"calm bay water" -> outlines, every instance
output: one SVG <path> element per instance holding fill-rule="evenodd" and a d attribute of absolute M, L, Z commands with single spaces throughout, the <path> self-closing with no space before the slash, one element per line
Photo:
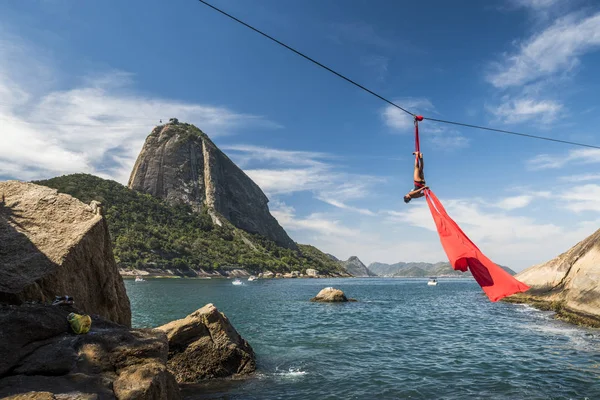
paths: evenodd
<path fill-rule="evenodd" d="M 183 389 L 187 399 L 600 399 L 600 331 L 575 327 L 551 318 L 552 313 L 538 311 L 528 306 L 490 302 L 473 280 L 440 279 L 437 287 L 428 287 L 423 279 L 300 279 L 245 281 L 242 286 L 235 286 L 227 279 L 199 280 L 164 279 L 141 282 L 125 281 L 132 306 L 134 327 L 154 327 L 185 316 L 208 303 L 212 303 L 227 316 L 238 331 L 251 345 L 257 354 L 258 370 L 256 375 L 248 379 L 215 381 Z M 360 302 L 340 304 L 318 304 L 307 301 L 327 285 L 339 288 Z"/>

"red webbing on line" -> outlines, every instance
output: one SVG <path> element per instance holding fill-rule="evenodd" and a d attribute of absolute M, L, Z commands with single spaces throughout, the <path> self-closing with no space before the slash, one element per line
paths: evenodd
<path fill-rule="evenodd" d="M 414 120 L 415 130 L 415 152 L 420 152 L 420 144 L 419 135 L 418 122 L 423 120 L 423 116 L 415 116 Z M 416 154 L 416 161 L 417 165 L 419 165 L 420 161 L 418 154 Z"/>
<path fill-rule="evenodd" d="M 495 302 L 507 296 L 520 292 L 526 292 L 530 287 L 516 279 L 486 257 L 453 220 L 449 216 L 439 200 L 431 190 L 425 190 L 425 196 L 438 231 L 441 243 L 454 270 L 466 272 L 468 268 L 477 282 L 491 301 Z"/>

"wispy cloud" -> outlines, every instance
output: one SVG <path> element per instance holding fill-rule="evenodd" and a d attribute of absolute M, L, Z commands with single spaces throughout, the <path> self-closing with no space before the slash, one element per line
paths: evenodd
<path fill-rule="evenodd" d="M 531 203 L 534 198 L 532 195 L 521 195 L 515 196 L 505 198 L 499 201 L 496 205 L 498 207 L 505 210 L 512 210 L 526 207 Z"/>
<path fill-rule="evenodd" d="M 564 191 L 559 197 L 565 200 L 563 205 L 567 209 L 577 213 L 587 211 L 600 212 L 600 185 L 592 184 L 580 185 L 582 186 L 571 187 L 568 191 Z"/>
<path fill-rule="evenodd" d="M 361 231 L 344 226 L 342 222 L 322 213 L 313 213 L 304 218 L 296 216 L 296 211 L 293 207 L 289 206 L 282 202 L 276 202 L 271 208 L 271 213 L 285 229 L 291 231 L 306 230 L 311 231 L 319 235 L 328 236 L 332 235 L 344 237 L 359 237 Z"/>
<path fill-rule="evenodd" d="M 388 72 L 388 67 L 390 58 L 382 55 L 369 55 L 367 56 L 361 56 L 360 63 L 364 66 L 372 70 L 376 76 L 376 80 L 381 82 L 385 80 Z"/>
<path fill-rule="evenodd" d="M 398 43 L 386 37 L 378 32 L 374 26 L 363 21 L 355 21 L 357 22 L 335 23 L 330 26 L 332 31 L 330 38 L 335 42 L 342 44 L 359 44 L 378 48 L 382 50 L 392 51 L 398 47 Z"/>
<path fill-rule="evenodd" d="M 389 127 L 394 129 L 402 133 L 411 133 L 414 125 L 414 119 L 412 116 L 393 106 L 389 105 L 382 110 L 381 115 L 385 124 Z M 413 113 L 420 114 L 433 111 L 435 106 L 427 99 L 421 98 L 399 98 L 393 102 Z"/>
<path fill-rule="evenodd" d="M 559 0 L 510 0 L 510 2 L 516 6 L 530 8 L 536 10 L 540 10 L 548 8 L 553 6 L 559 3 Z"/>
<path fill-rule="evenodd" d="M 368 196 L 373 185 L 382 182 L 383 178 L 368 175 L 352 174 L 340 170 L 332 161 L 340 158 L 329 154 L 318 152 L 294 151 L 253 146 L 240 144 L 221 146 L 267 194 L 273 196 L 303 192 L 312 192 L 315 198 L 337 208 L 366 215 L 372 215 L 371 211 L 363 208 L 353 206 L 347 203 L 353 200 L 362 199 Z M 252 168 L 256 164 L 260 164 L 261 168 Z"/>
<path fill-rule="evenodd" d="M 529 83 L 537 79 L 543 78 L 559 72 L 573 70 L 580 62 L 579 57 L 589 52 L 594 51 L 600 46 L 600 12 L 583 18 L 576 14 L 571 14 L 558 20 L 546 29 L 518 45 L 518 50 L 512 54 L 505 55 L 503 60 L 494 65 L 494 72 L 488 75 L 487 80 L 498 88 L 514 87 Z"/>
<path fill-rule="evenodd" d="M 0 177 L 26 180 L 78 172 L 94 173 L 126 183 L 133 164 L 145 138 L 159 121 L 174 117 L 196 124 L 212 136 L 227 134 L 248 126 L 270 129 L 279 126 L 260 116 L 234 112 L 224 107 L 189 103 L 157 97 L 149 97 L 136 93 L 131 74 L 120 71 L 109 71 L 103 74 L 85 77 L 79 86 L 63 89 L 36 87 L 30 83 L 38 81 L 52 82 L 51 76 L 56 72 L 39 64 L 47 61 L 35 58 L 36 52 L 12 37 L 10 44 L 0 39 L 0 48 L 5 52 L 0 60 L 0 93 L 2 97 L 0 108 L 0 120 L 2 124 L 2 145 L 0 149 Z M 25 76 L 21 73 L 24 68 L 31 73 Z"/>
<path fill-rule="evenodd" d="M 427 133 L 426 138 L 435 146 L 441 149 L 449 150 L 453 150 L 469 146 L 469 139 L 456 130 L 447 127 L 438 123 L 427 121 L 426 125 L 422 125 Z M 381 117 L 386 126 L 401 134 L 412 134 L 414 131 L 414 119 L 412 115 L 408 114 L 393 106 L 389 105 L 381 110 Z M 413 113 L 430 115 L 436 113 L 435 107 L 428 99 L 420 98 L 402 98 L 393 102 Z"/>
<path fill-rule="evenodd" d="M 560 177 L 559 179 L 560 181 L 569 182 L 577 182 L 596 181 L 600 180 L 600 174 L 596 173 L 589 173 L 587 174 L 573 175 Z"/>
<path fill-rule="evenodd" d="M 561 168 L 569 164 L 589 164 L 600 163 L 600 149 L 577 149 L 569 151 L 566 155 L 558 155 L 540 154 L 527 161 L 527 166 L 533 170 L 554 169 Z"/>
<path fill-rule="evenodd" d="M 560 115 L 563 109 L 563 105 L 554 100 L 537 100 L 533 98 L 519 98 L 515 99 L 505 98 L 505 102 L 497 107 L 490 109 L 496 116 L 500 118 L 506 123 L 520 123 L 528 120 L 535 119 L 544 123 L 550 123 L 556 120 Z"/>

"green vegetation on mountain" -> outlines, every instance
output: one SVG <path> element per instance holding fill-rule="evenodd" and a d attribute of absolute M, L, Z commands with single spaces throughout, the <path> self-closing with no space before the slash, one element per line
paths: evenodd
<path fill-rule="evenodd" d="M 196 213 L 187 205 L 172 206 L 150 195 L 137 192 L 113 181 L 86 174 L 73 174 L 40 181 L 34 183 L 54 188 L 89 204 L 93 200 L 101 201 L 109 228 L 116 261 L 121 268 L 151 269 L 177 269 L 184 275 L 196 275 L 192 270 L 214 270 L 240 266 L 255 272 L 266 270 L 277 272 L 302 271 L 308 268 L 315 268 L 321 273 L 336 273 L 340 271 L 339 263 L 312 246 L 300 245 L 298 251 L 284 248 L 261 236 L 248 233 L 234 227 L 224 218 L 220 218 L 222 226 L 214 225 L 208 212 Z"/>

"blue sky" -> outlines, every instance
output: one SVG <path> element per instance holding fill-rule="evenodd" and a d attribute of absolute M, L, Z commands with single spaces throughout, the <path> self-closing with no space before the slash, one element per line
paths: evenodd
<path fill-rule="evenodd" d="M 167 2 L 156 0 L 81 2 L 68 0 L 1 1 L 0 7 L 0 179 L 30 180 L 78 172 L 89 172 L 125 183 L 145 137 L 159 120 L 174 117 L 197 125 L 260 185 L 269 197 L 272 212 L 296 242 L 312 244 L 343 259 L 355 254 L 365 262 L 442 261 L 445 257 L 424 199 L 404 204 L 401 196 L 411 187 L 413 136 L 411 120 L 397 110 L 193 0 Z M 585 0 L 420 1 L 212 0 L 214 4 L 411 110 L 431 116 L 599 145 L 600 4 Z M 558 255 L 600 227 L 600 151 L 469 129 L 424 122 L 421 127 L 427 181 L 457 222 L 492 260 L 519 270 Z"/>

